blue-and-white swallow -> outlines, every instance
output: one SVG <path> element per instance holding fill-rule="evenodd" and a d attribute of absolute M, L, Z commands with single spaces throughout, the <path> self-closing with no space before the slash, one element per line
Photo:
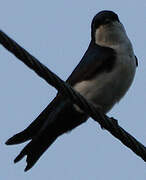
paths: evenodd
<path fill-rule="evenodd" d="M 80 62 L 71 74 L 67 80 L 68 85 L 69 84 L 87 100 L 91 103 L 96 107 L 101 107 L 102 111 L 106 113 L 123 97 L 129 88 L 134 78 L 136 70 L 136 66 L 138 65 L 136 56 L 135 56 L 132 45 L 127 35 L 124 27 L 120 21 L 117 14 L 111 11 L 101 11 L 94 17 L 91 26 L 91 41 L 88 48 Z M 36 162 L 40 157 L 55 140 L 61 135 L 71 130 L 85 122 L 89 117 L 86 113 L 81 110 L 78 106 L 74 104 L 68 99 L 64 97 L 60 94 L 58 94 L 54 99 L 45 109 L 26 129 L 19 133 L 15 135 L 6 142 L 7 145 L 17 144 L 22 143 L 28 140 L 31 140 L 24 148 L 16 158 L 13 162 L 17 162 L 20 160 L 26 155 L 27 167 L 26 165 L 25 171 L 29 170 Z"/>

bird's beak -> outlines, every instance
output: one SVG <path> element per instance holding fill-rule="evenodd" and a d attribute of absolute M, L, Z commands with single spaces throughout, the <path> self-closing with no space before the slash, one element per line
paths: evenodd
<path fill-rule="evenodd" d="M 105 19 L 104 23 L 107 24 L 108 24 L 112 22 L 111 19 L 107 19 L 109 18 Z"/>

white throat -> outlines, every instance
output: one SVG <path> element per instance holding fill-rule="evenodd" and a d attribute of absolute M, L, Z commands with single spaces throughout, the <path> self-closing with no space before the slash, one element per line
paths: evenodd
<path fill-rule="evenodd" d="M 102 25 L 96 30 L 95 35 L 95 43 L 101 46 L 114 48 L 114 47 L 122 44 L 126 42 L 131 46 L 131 44 L 128 38 L 125 30 L 123 25 L 119 22 L 112 22 L 112 24 Z"/>

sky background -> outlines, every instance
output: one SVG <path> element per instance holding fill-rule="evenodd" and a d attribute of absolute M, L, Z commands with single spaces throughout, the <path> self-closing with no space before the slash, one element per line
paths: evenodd
<path fill-rule="evenodd" d="M 96 180 L 98 179 L 103 180 L 107 179 L 112 180 L 124 180 L 122 179 L 142 180 L 146 180 L 146 163 L 105 130 L 101 130 L 100 126 L 90 118 L 87 122 L 71 132 L 60 137 L 43 155 L 34 167 L 26 173 L 23 172 L 26 164 L 24 159 L 16 165 L 12 161 L 21 150 L 25 144 L 13 146 L 6 146 L 5 141 L 14 134 L 22 130 L 30 124 L 48 104 L 56 94 L 56 90 L 50 86 L 22 63 L 0 45 L 0 113 L 1 118 L 0 141 L 0 180 L 6 180 L 10 179 L 17 180 L 39 180 L 42 178 L 46 180 Z M 121 126 L 135 137 L 141 142 L 146 145 L 146 42 L 146 0 L 136 1 L 122 1 L 112 0 L 108 1 L 104 0 L 100 1 L 94 0 L 77 0 L 71 1 L 63 0 L 59 1 L 37 0 L 26 1 L 15 0 L 11 1 L 7 0 L 0 0 L 0 28 L 12 38 L 37 58 L 44 64 L 63 79 L 66 80 L 69 75 L 78 63 L 86 50 L 90 41 L 90 25 L 93 17 L 98 11 L 107 9 L 115 11 L 124 25 L 129 37 L 132 42 L 136 56 L 139 60 L 139 65 L 134 82 L 126 95 L 113 109 L 108 115 L 116 118 Z"/>

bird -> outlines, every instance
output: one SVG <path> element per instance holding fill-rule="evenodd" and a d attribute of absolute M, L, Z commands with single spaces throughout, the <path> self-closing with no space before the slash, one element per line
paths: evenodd
<path fill-rule="evenodd" d="M 132 44 L 127 35 L 126 31 L 117 14 L 110 10 L 102 10 L 95 15 L 91 24 L 91 39 L 88 48 L 77 66 L 66 81 L 73 89 L 79 93 L 89 102 L 96 107 L 100 107 L 103 113 L 109 112 L 115 104 L 119 102 L 126 93 L 133 81 L 138 63 L 137 57 L 135 55 Z M 61 93 L 57 93 L 56 97 L 52 101 L 40 114 L 27 128 L 13 136 L 6 141 L 7 145 L 19 144 L 24 142 L 30 140 L 28 143 L 14 160 L 15 163 L 19 161 L 26 156 L 26 164 L 25 171 L 31 169 L 41 156 L 51 145 L 58 137 L 65 133 L 69 132 L 78 126 L 86 122 L 89 117 L 89 115 L 81 109 L 68 98 L 63 96 Z"/>

